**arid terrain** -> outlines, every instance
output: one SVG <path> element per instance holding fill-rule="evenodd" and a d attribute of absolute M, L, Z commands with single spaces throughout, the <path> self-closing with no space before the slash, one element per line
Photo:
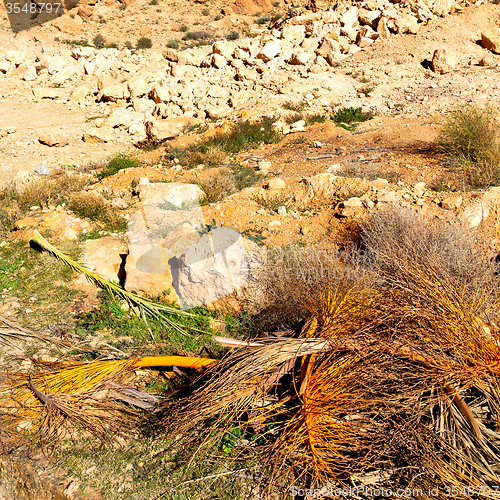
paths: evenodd
<path fill-rule="evenodd" d="M 286 284 L 267 295 L 258 292 L 277 252 L 291 252 L 293 258 L 336 259 L 359 236 L 364 220 L 394 206 L 412 211 L 430 224 L 459 224 L 474 237 L 487 259 L 498 259 L 500 248 L 500 188 L 495 180 L 474 183 L 463 166 L 437 146 L 447 119 L 458 109 L 497 107 L 500 96 L 500 4 L 449 0 L 365 0 L 358 2 L 235 1 L 86 0 L 65 4 L 65 15 L 43 23 L 45 13 L 20 19 L 30 29 L 13 30 L 13 16 L 0 4 L 0 319 L 6 332 L 35 332 L 43 337 L 20 338 L 0 344 L 1 372 L 26 374 L 44 362 L 85 361 L 148 355 L 223 356 L 213 333 L 246 340 L 260 330 L 297 330 L 303 315 L 277 320 L 292 292 Z M 15 427 L 22 443 L 13 454 L 0 457 L 0 499 L 79 499 L 240 498 L 221 472 L 206 464 L 186 475 L 167 451 L 176 437 L 157 442 L 150 433 L 138 439 L 135 430 L 104 449 L 94 444 L 89 433 L 40 453 L 30 442 L 28 416 Z M 132 315 L 135 306 L 120 294 L 116 302 L 52 255 L 34 237 L 38 234 L 96 274 L 119 285 L 126 293 L 197 312 L 202 319 L 182 319 L 186 328 L 205 332 L 193 337 L 153 322 L 150 329 Z M 229 290 L 218 281 L 214 233 L 219 229 L 235 230 L 220 237 L 239 240 L 249 275 L 229 259 L 223 261 L 231 276 Z M 189 378 L 177 369 L 155 378 L 146 370 L 136 370 L 125 382 L 152 394 L 164 405 L 174 377 Z M 198 280 L 187 248 L 213 237 L 211 250 Z M 22 490 L 23 473 L 35 479 Z M 224 477 L 212 497 L 209 492 L 218 477 Z M 150 477 L 163 474 L 171 479 L 154 481 Z M 308 277 L 297 294 L 307 293 Z M 62 343 L 47 346 L 48 337 Z"/>

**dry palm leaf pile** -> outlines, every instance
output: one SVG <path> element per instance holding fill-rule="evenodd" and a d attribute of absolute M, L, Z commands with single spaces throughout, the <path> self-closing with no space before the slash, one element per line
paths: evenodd
<path fill-rule="evenodd" d="M 358 247 L 339 256 L 337 280 L 319 284 L 305 299 L 310 317 L 300 333 L 255 339 L 248 343 L 219 340 L 233 349 L 219 362 L 201 361 L 209 368 L 159 412 L 162 429 L 198 443 L 198 452 L 191 456 L 192 463 L 209 450 L 222 450 L 226 461 L 246 459 L 263 495 L 273 496 L 281 489 L 288 492 L 292 488 L 322 489 L 325 498 L 330 488 L 357 488 L 358 498 L 370 497 L 362 487 L 417 488 L 414 498 L 437 498 L 449 497 L 450 488 L 458 488 L 460 498 L 495 498 L 495 488 L 500 482 L 499 458 L 500 452 L 500 347 L 498 281 L 493 269 L 469 233 L 452 224 L 427 225 L 410 211 L 395 209 L 377 214 L 364 224 Z M 1 421 L 19 429 L 24 413 L 35 406 L 41 413 L 35 424 L 40 432 L 45 426 L 53 430 L 58 417 L 88 428 L 95 426 L 108 436 L 122 428 L 122 421 L 112 412 L 131 413 L 120 402 L 106 400 L 105 414 L 115 426 L 99 415 L 98 389 L 138 366 L 136 360 L 93 363 L 57 371 L 53 369 L 22 380 L 8 377 L 11 399 L 19 406 L 15 412 L 2 411 Z M 95 423 L 84 408 L 95 403 Z M 58 384 L 65 384 L 65 389 L 56 395 Z M 361 281 L 352 278 L 363 273 Z M 54 432 L 41 432 L 46 438 Z M 364 273 L 352 272 L 363 267 Z"/>
<path fill-rule="evenodd" d="M 498 285 L 495 273 L 469 233 L 452 224 L 427 225 L 410 211 L 398 209 L 375 215 L 363 228 L 360 245 L 355 251 L 345 252 L 338 281 L 326 283 L 312 291 L 308 300 L 310 319 L 298 337 L 262 340 L 260 348 L 242 349 L 211 368 L 204 384 L 170 411 L 166 422 L 178 429 L 181 421 L 187 436 L 211 426 L 199 453 L 227 439 L 228 435 L 238 436 L 242 454 L 257 456 L 261 467 L 260 486 L 270 493 L 277 487 L 289 492 L 291 487 L 322 491 L 327 498 L 329 489 L 354 487 L 363 499 L 363 487 L 418 488 L 411 498 L 445 498 L 453 490 L 462 498 L 494 498 L 500 475 L 500 347 Z M 352 268 L 366 265 L 369 272 L 360 280 L 352 281 Z"/>

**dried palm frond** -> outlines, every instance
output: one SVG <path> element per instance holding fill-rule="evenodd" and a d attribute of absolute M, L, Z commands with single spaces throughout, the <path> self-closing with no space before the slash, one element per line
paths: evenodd
<path fill-rule="evenodd" d="M 146 299 L 125 290 L 118 284 L 107 280 L 98 274 L 91 271 L 84 265 L 75 261 L 52 245 L 35 230 L 34 233 L 34 239 L 41 247 L 50 252 L 57 258 L 66 264 L 76 272 L 83 274 L 89 282 L 101 289 L 107 291 L 112 297 L 121 299 L 127 302 L 130 307 L 147 325 L 149 319 L 155 319 L 160 321 L 173 328 L 178 332 L 185 335 L 187 334 L 185 328 L 170 318 L 169 315 L 197 318 L 198 315 Z M 203 331 L 189 326 L 190 330 L 204 333 Z"/>
<path fill-rule="evenodd" d="M 125 432 L 129 427 L 127 417 L 137 414 L 129 408 L 118 403 L 112 389 L 132 371 L 142 367 L 177 366 L 198 369 L 207 368 L 218 361 L 212 359 L 176 356 L 160 356 L 104 361 L 96 361 L 88 363 L 58 364 L 57 369 L 39 371 L 35 373 L 3 373 L 0 382 L 0 424 L 15 433 L 26 433 L 35 435 L 44 443 L 52 443 L 83 429 L 87 432 L 95 435 L 104 441 L 108 441 L 118 434 Z"/>

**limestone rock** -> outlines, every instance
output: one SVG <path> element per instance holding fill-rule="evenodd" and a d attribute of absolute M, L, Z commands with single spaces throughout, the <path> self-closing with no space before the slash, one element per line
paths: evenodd
<path fill-rule="evenodd" d="M 256 57 L 264 62 L 268 62 L 278 55 L 281 51 L 281 44 L 277 41 L 270 41 L 265 44 L 257 55 Z"/>
<path fill-rule="evenodd" d="M 227 42 L 222 41 L 218 41 L 213 44 L 212 48 L 213 54 L 217 54 L 224 57 L 225 59 L 229 60 L 231 59 L 233 55 L 234 49 L 233 45 Z"/>
<path fill-rule="evenodd" d="M 195 184 L 188 184 L 176 182 L 170 183 L 151 183 L 143 184 L 138 186 L 138 192 L 140 201 L 146 203 L 151 204 L 159 202 L 166 202 L 177 207 L 181 207 L 183 204 L 196 203 L 203 197 L 203 191 Z"/>
<path fill-rule="evenodd" d="M 432 67 L 433 71 L 439 74 L 443 74 L 447 73 L 451 71 L 455 68 L 456 60 L 455 53 L 447 49 L 439 49 L 434 52 L 432 60 Z"/>
<path fill-rule="evenodd" d="M 119 100 L 126 99 L 130 97 L 130 93 L 127 87 L 123 84 L 118 83 L 114 83 L 103 87 L 100 91 L 98 97 L 98 101 L 110 101 L 115 102 Z"/>
<path fill-rule="evenodd" d="M 46 133 L 41 135 L 38 139 L 40 143 L 46 145 L 50 147 L 61 147 L 67 145 L 69 141 L 67 137 L 61 134 L 53 133 Z"/>
<path fill-rule="evenodd" d="M 84 132 L 83 137 L 84 142 L 91 143 L 103 143 L 112 142 L 115 140 L 115 136 L 111 130 L 103 128 L 89 128 Z"/>
<path fill-rule="evenodd" d="M 270 189 L 285 189 L 286 185 L 284 180 L 278 177 L 275 178 L 271 179 L 270 179 L 268 183 L 269 190 Z"/>
<path fill-rule="evenodd" d="M 241 235 L 235 230 L 224 227 L 218 227 L 203 235 L 200 240 L 193 244 L 184 252 L 177 254 L 173 266 L 173 275 L 177 277 L 174 282 L 175 287 L 184 308 L 196 306 L 213 302 L 243 287 L 248 279 L 248 263 L 245 249 Z"/>
<path fill-rule="evenodd" d="M 463 199 L 461 195 L 457 194 L 449 194 L 444 197 L 441 205 L 443 209 L 448 210 L 455 210 L 459 208 L 462 204 Z"/>
<path fill-rule="evenodd" d="M 172 118 L 164 120 L 150 120 L 145 122 L 146 132 L 149 139 L 154 142 L 158 142 L 176 137 L 182 133 L 186 127 L 202 122 L 201 120 L 184 116 Z"/>
<path fill-rule="evenodd" d="M 481 46 L 495 53 L 500 53 L 500 30 L 497 29 L 493 30 L 488 30 L 481 33 Z"/>
<path fill-rule="evenodd" d="M 32 90 L 33 94 L 36 99 L 41 99 L 45 98 L 50 99 L 58 99 L 60 96 L 60 89 L 56 88 L 48 87 L 44 87 L 34 86 Z"/>
<path fill-rule="evenodd" d="M 482 222 L 482 221 L 488 217 L 490 211 L 487 203 L 485 203 L 482 201 L 478 201 L 468 206 L 467 206 L 459 216 L 460 220 L 466 224 L 471 228 L 475 228 L 479 226 Z"/>
<path fill-rule="evenodd" d="M 119 282 L 121 277 L 120 272 L 122 265 L 128 254 L 127 244 L 123 239 L 115 236 L 106 236 L 99 239 L 87 240 L 83 244 L 83 251 L 82 260 L 89 269 L 110 281 L 115 282 Z M 83 276 L 79 281 L 86 282 Z"/>
<path fill-rule="evenodd" d="M 301 44 L 305 38 L 306 34 L 306 27 L 303 25 L 285 25 L 282 30 L 282 38 L 296 46 Z"/>

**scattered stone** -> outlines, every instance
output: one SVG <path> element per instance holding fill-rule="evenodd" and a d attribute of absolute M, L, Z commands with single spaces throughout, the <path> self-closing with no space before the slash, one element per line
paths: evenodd
<path fill-rule="evenodd" d="M 342 203 L 346 209 L 347 207 L 352 208 L 358 208 L 363 207 L 363 203 L 361 199 L 358 197 L 352 197 Z"/>
<path fill-rule="evenodd" d="M 443 209 L 448 210 L 455 210 L 459 208 L 462 204 L 463 199 L 461 195 L 457 194 L 447 194 L 443 199 L 441 205 Z"/>
<path fill-rule="evenodd" d="M 489 213 L 489 208 L 487 204 L 481 201 L 478 201 L 466 207 L 460 215 L 460 219 L 465 223 L 471 228 L 476 228 L 488 217 Z"/>
<path fill-rule="evenodd" d="M 50 147 L 61 147 L 66 145 L 70 142 L 67 137 L 61 134 L 51 133 L 47 133 L 41 135 L 38 139 L 40 143 L 46 145 Z"/>
<path fill-rule="evenodd" d="M 182 133 L 187 127 L 201 122 L 201 120 L 190 117 L 182 116 L 163 120 L 152 120 L 146 121 L 145 126 L 147 136 L 150 141 L 158 142 L 176 137 Z"/>
<path fill-rule="evenodd" d="M 150 182 L 138 185 L 138 193 L 140 201 L 146 203 L 151 204 L 159 202 L 167 202 L 177 207 L 181 207 L 183 203 L 189 203 L 198 202 L 203 196 L 203 191 L 195 184 L 188 184 L 176 182 L 168 183 L 148 183 Z"/>
<path fill-rule="evenodd" d="M 256 57 L 267 63 L 277 56 L 281 51 L 281 44 L 277 41 L 270 41 L 263 46 L 261 50 Z"/>
<path fill-rule="evenodd" d="M 494 30 L 488 30 L 481 33 L 481 46 L 495 53 L 500 54 L 500 30 L 496 29 Z"/>
<path fill-rule="evenodd" d="M 456 57 L 454 52 L 447 49 L 439 49 L 434 52 L 432 60 L 432 70 L 436 73 L 440 74 L 444 74 L 452 71 L 455 67 L 456 61 Z"/>
<path fill-rule="evenodd" d="M 494 63 L 494 59 L 490 56 L 484 56 L 478 63 L 478 65 L 481 66 L 485 67 L 486 66 L 492 66 Z"/>
<path fill-rule="evenodd" d="M 286 185 L 284 180 L 278 177 L 275 178 L 271 179 L 270 179 L 268 183 L 268 188 L 271 189 L 285 189 Z"/>

